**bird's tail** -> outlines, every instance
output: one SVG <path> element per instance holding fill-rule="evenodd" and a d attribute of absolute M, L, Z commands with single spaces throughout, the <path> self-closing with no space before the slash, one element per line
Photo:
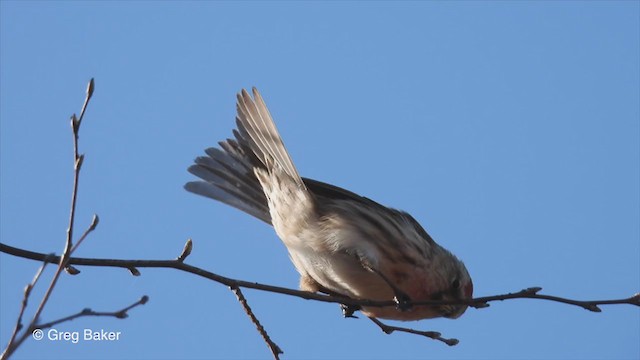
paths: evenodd
<path fill-rule="evenodd" d="M 253 88 L 253 99 L 244 88 L 237 96 L 237 114 L 236 118 L 237 130 L 232 131 L 235 138 L 219 142 L 220 148 L 209 148 L 204 151 L 208 155 L 196 158 L 195 163 L 187 170 L 203 180 L 186 183 L 185 190 L 223 202 L 271 224 L 271 219 L 268 202 L 256 173 L 256 169 L 272 171 L 275 166 L 282 170 L 297 184 L 304 190 L 305 186 L 286 149 L 264 102 L 257 89 Z"/>

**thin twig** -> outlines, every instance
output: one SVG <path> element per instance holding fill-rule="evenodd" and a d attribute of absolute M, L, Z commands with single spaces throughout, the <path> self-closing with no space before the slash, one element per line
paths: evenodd
<path fill-rule="evenodd" d="M 87 87 L 85 99 L 81 110 L 80 117 L 77 119 L 74 113 L 71 117 L 71 125 L 73 137 L 74 172 L 69 221 L 63 254 L 57 260 L 58 266 L 27 328 L 20 337 L 13 337 L 2 354 L 1 359 L 6 359 L 26 340 L 35 327 L 52 293 L 63 270 L 67 269 L 68 273 L 75 274 L 79 272 L 74 268 L 67 268 L 68 259 L 77 246 L 73 248 L 73 234 L 80 172 L 84 158 L 84 155 L 79 154 L 78 147 L 79 129 L 86 110 L 94 90 L 94 81 L 92 77 Z M 94 229 L 97 224 L 97 215 L 91 225 L 81 240 L 90 232 Z M 21 316 L 25 312 L 21 309 Z"/>
<path fill-rule="evenodd" d="M 369 317 L 370 320 L 380 327 L 381 330 L 387 334 L 391 334 L 395 331 L 408 333 L 422 336 L 430 338 L 436 340 L 440 341 L 450 346 L 458 345 L 459 340 L 454 338 L 450 339 L 442 337 L 440 332 L 432 331 L 423 331 L 407 328 L 388 325 L 373 317 Z"/>
<path fill-rule="evenodd" d="M 89 102 L 91 100 L 93 93 L 95 89 L 95 83 L 93 78 L 91 78 L 90 81 L 87 86 L 85 100 L 81 109 L 80 115 L 77 121 L 77 123 L 78 129 L 81 124 L 82 121 Z"/>
<path fill-rule="evenodd" d="M 128 318 L 128 311 L 133 308 L 147 303 L 149 299 L 148 295 L 143 295 L 139 300 L 132 304 L 122 309 L 116 311 L 110 312 L 97 312 L 90 309 L 91 308 L 86 308 L 79 312 L 72 315 L 42 324 L 36 324 L 37 328 L 42 329 L 49 328 L 61 323 L 73 320 L 80 317 L 93 316 L 112 317 L 120 319 Z"/>
<path fill-rule="evenodd" d="M 72 240 L 73 234 L 78 191 L 80 171 L 83 162 L 84 156 L 79 154 L 78 149 L 79 127 L 94 89 L 94 81 L 92 77 L 89 83 L 81 112 L 80 118 L 76 119 L 75 114 L 72 116 L 71 123 L 73 135 L 74 159 L 74 176 L 70 212 L 69 223 L 67 231 L 67 236 L 64 253 L 59 260 L 58 268 L 37 309 L 34 314 L 31 325 L 34 325 L 38 320 L 59 278 L 62 271 L 65 267 L 72 252 Z M 29 334 L 24 334 L 25 337 Z"/>
<path fill-rule="evenodd" d="M 469 304 L 474 307 L 479 306 L 490 301 L 502 301 L 510 299 L 522 298 L 547 300 L 581 307 L 587 310 L 595 312 L 602 312 L 598 305 L 629 304 L 640 306 L 640 294 L 635 294 L 633 297 L 625 299 L 609 300 L 600 300 L 582 301 L 563 298 L 555 296 L 538 294 L 538 292 L 543 289 L 539 287 L 532 287 L 513 293 L 495 296 L 488 296 L 474 299 L 474 304 Z"/>
<path fill-rule="evenodd" d="M 92 220 L 91 224 L 89 226 L 78 240 L 71 250 L 71 253 L 74 253 L 75 251 L 79 246 L 91 232 L 95 230 L 99 222 L 99 218 L 97 214 L 94 214 Z"/>
<path fill-rule="evenodd" d="M 253 312 L 239 287 L 229 287 L 234 293 L 248 316 L 256 327 L 259 333 L 269 348 L 275 360 L 279 360 L 279 355 L 284 353 L 276 343 L 272 341 L 270 337 Z"/>
<path fill-rule="evenodd" d="M 44 270 L 49 263 L 46 259 L 39 268 L 31 282 L 25 286 L 23 298 L 20 309 L 18 318 L 11 337 L 5 350 L 0 357 L 4 358 L 4 355 L 10 344 L 14 343 L 16 337 L 19 332 L 23 327 L 22 320 L 25 310 L 28 304 L 28 300 L 30 296 L 32 290 L 35 286 L 40 278 Z"/>

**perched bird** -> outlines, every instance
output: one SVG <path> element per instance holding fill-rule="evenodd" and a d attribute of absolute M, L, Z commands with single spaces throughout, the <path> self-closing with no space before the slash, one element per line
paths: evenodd
<path fill-rule="evenodd" d="M 467 305 L 410 306 L 410 301 L 471 299 L 473 290 L 472 281 L 464 264 L 448 251 L 436 243 L 413 217 L 405 212 L 386 207 L 374 201 L 333 185 L 301 177 L 293 164 L 260 93 L 253 87 L 253 99 L 244 88 L 237 96 L 237 110 L 235 138 L 219 142 L 220 148 L 205 149 L 207 156 L 198 157 L 188 171 L 203 180 L 186 183 L 185 187 L 188 191 L 223 202 L 272 225 L 288 250 L 292 261 L 301 276 L 300 288 L 307 291 L 324 293 L 356 299 L 381 300 L 395 300 L 398 306 L 376 307 L 364 307 L 360 310 L 369 317 L 402 320 L 414 320 L 438 317 L 457 318 L 466 311 Z"/>

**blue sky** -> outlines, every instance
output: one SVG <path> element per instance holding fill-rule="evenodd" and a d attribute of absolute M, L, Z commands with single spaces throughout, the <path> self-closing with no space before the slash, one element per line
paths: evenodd
<path fill-rule="evenodd" d="M 82 127 L 80 147 L 86 158 L 81 177 L 77 224 L 81 230 L 96 212 L 102 218 L 98 228 L 76 253 L 82 257 L 165 259 L 176 258 L 188 236 L 195 241 L 189 263 L 230 277 L 296 288 L 298 277 L 273 229 L 230 207 L 185 192 L 181 185 L 194 178 L 185 170 L 204 149 L 229 136 L 234 125 L 236 91 L 256 85 L 261 90 L 301 175 L 341 186 L 414 215 L 437 241 L 463 259 L 473 277 L 477 296 L 492 295 L 540 285 L 546 293 L 580 299 L 622 298 L 640 291 L 640 6 L 636 1 L 508 2 L 31 2 L 1 1 L 0 6 L 0 237 L 3 243 L 43 252 L 61 252 L 65 235 L 72 178 L 72 146 L 68 118 L 79 111 L 88 79 L 96 78 L 96 91 Z M 405 324 L 421 329 L 436 330 L 462 341 L 456 348 L 406 334 L 384 335 L 367 320 L 342 319 L 337 306 L 247 290 L 245 295 L 270 334 L 285 352 L 284 358 L 415 359 L 630 359 L 640 357 L 640 309 L 629 306 L 606 307 L 598 314 L 559 304 L 528 300 L 493 303 L 489 309 L 470 310 L 458 320 L 438 319 Z M 146 269 L 136 278 L 121 270 L 83 267 L 79 276 L 64 276 L 42 317 L 50 321 L 87 307 L 100 311 L 116 310 L 147 294 L 150 303 L 131 312 L 127 320 L 84 318 L 57 327 L 60 331 L 105 330 L 123 332 L 119 342 L 75 344 L 28 340 L 16 354 L 15 359 L 141 359 L 268 358 L 270 354 L 232 294 L 221 285 L 172 270 Z M 1 254 L 0 259 L 0 344 L 6 346 L 24 288 L 40 264 Z"/>

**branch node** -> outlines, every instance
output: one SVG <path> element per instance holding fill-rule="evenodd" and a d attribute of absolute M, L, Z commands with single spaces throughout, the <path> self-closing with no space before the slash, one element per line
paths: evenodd
<path fill-rule="evenodd" d="M 452 339 L 443 339 L 443 342 L 449 346 L 454 346 L 459 344 L 459 340 L 454 338 L 450 338 Z"/>
<path fill-rule="evenodd" d="M 92 96 L 95 88 L 94 78 L 91 78 L 87 86 L 86 95 L 87 100 L 91 99 Z"/>
<path fill-rule="evenodd" d="M 468 305 L 476 309 L 481 309 L 490 307 L 490 304 L 485 302 L 481 302 L 477 303 L 474 303 L 470 305 Z"/>
<path fill-rule="evenodd" d="M 597 305 L 588 303 L 584 305 L 584 307 L 585 309 L 593 312 L 602 312 L 602 311 Z"/>
<path fill-rule="evenodd" d="M 96 229 L 96 228 L 99 223 L 99 218 L 97 214 L 94 214 L 92 220 L 92 221 L 88 229 L 88 232 L 90 232 Z"/>
<path fill-rule="evenodd" d="M 191 254 L 193 247 L 193 243 L 191 238 L 188 238 L 186 242 L 180 255 L 176 260 L 181 263 Z"/>
<path fill-rule="evenodd" d="M 389 335 L 393 333 L 395 330 L 395 329 L 390 327 L 384 326 L 385 327 L 381 327 L 381 329 L 384 333 Z"/>
<path fill-rule="evenodd" d="M 128 315 L 126 311 L 122 311 L 115 313 L 114 316 L 119 319 L 124 319 L 128 317 Z"/>
<path fill-rule="evenodd" d="M 72 130 L 74 134 L 77 134 L 79 129 L 79 122 L 77 118 L 75 112 L 71 117 L 71 122 Z"/>
<path fill-rule="evenodd" d="M 541 291 L 542 289 L 542 287 L 532 287 L 522 290 L 523 293 L 534 295 Z"/>
<path fill-rule="evenodd" d="M 84 159 L 84 154 L 80 154 L 76 160 L 75 165 L 76 172 L 77 171 L 79 171 L 83 163 Z"/>
<path fill-rule="evenodd" d="M 131 275 L 136 276 L 140 276 L 141 274 L 139 270 L 135 267 L 131 266 L 126 268 L 130 271 Z"/>
<path fill-rule="evenodd" d="M 25 301 L 29 296 L 33 287 L 34 286 L 30 283 L 26 285 L 24 289 L 24 296 L 26 298 L 22 301 Z"/>
<path fill-rule="evenodd" d="M 76 275 L 80 274 L 81 271 L 76 268 L 75 267 L 71 265 L 67 265 L 65 268 L 65 272 L 66 272 L 70 275 Z"/>

